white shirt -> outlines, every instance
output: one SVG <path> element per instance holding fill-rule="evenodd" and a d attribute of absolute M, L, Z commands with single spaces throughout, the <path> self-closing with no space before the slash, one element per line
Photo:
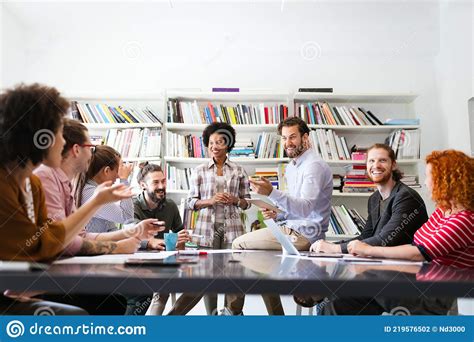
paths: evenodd
<path fill-rule="evenodd" d="M 294 160 L 289 163 L 286 169 L 285 176 L 287 184 L 288 194 L 274 188 L 269 197 L 275 204 L 287 213 L 279 219 L 286 219 L 285 225 L 303 235 L 312 243 L 320 239 L 324 239 L 327 232 L 331 210 L 331 202 L 333 186 L 332 172 L 327 163 L 322 160 L 311 148 L 304 152 L 304 153 Z"/>

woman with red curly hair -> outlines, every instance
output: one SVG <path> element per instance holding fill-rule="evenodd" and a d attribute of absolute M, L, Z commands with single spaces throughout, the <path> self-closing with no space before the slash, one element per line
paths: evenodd
<path fill-rule="evenodd" d="M 425 183 L 437 208 L 426 223 L 415 233 L 413 244 L 393 247 L 374 247 L 359 241 L 354 241 L 348 244 L 348 251 L 354 255 L 402 259 L 417 261 L 430 261 L 434 263 L 462 268 L 474 268 L 474 159 L 459 151 L 453 150 L 435 151 L 426 157 L 426 178 Z"/>

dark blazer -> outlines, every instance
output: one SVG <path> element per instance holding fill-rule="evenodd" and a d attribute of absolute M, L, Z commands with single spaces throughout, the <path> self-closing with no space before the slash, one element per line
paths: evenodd
<path fill-rule="evenodd" d="M 368 216 L 366 224 L 361 234 L 352 240 L 341 242 L 341 249 L 343 253 L 348 253 L 347 248 L 348 241 L 356 240 L 360 240 L 370 245 L 377 246 L 394 246 L 406 244 L 411 244 L 416 230 L 422 226 L 428 219 L 426 208 L 423 200 L 417 191 L 400 182 L 397 182 L 386 201 L 385 210 L 379 216 L 379 209 L 381 197 L 380 193 L 377 191 L 369 197 L 368 206 Z"/>

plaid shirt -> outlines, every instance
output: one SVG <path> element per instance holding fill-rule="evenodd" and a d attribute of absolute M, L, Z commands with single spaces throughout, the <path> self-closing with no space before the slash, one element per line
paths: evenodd
<path fill-rule="evenodd" d="M 198 200 L 204 200 L 212 198 L 216 192 L 216 167 L 213 159 L 207 163 L 197 166 L 192 175 L 189 198 L 187 200 L 187 207 L 194 210 L 195 205 Z M 240 198 L 250 198 L 248 176 L 245 170 L 240 166 L 226 159 L 223 168 L 223 173 L 225 180 L 224 191 Z M 195 234 L 202 235 L 200 246 L 212 247 L 214 236 L 215 208 L 211 207 L 201 209 L 196 223 Z M 224 226 L 225 232 L 224 243 L 232 243 L 233 240 L 244 233 L 245 229 L 241 217 L 241 207 L 232 206 L 224 206 L 224 213 L 225 219 Z"/>

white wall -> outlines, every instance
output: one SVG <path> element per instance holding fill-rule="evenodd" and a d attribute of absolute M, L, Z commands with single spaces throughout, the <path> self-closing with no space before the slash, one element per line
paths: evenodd
<path fill-rule="evenodd" d="M 473 43 L 473 3 L 467 2 L 442 2 L 440 6 L 440 51 L 436 58 L 436 72 L 439 104 L 443 115 L 443 121 L 446 127 L 444 131 L 447 137 L 448 147 L 458 149 L 470 154 L 470 130 L 468 101 L 473 95 L 473 72 L 472 63 L 474 55 L 472 49 Z"/>
<path fill-rule="evenodd" d="M 113 4 L 77 3 L 9 3 L 5 5 L 17 18 L 17 24 L 5 23 L 9 32 L 15 26 L 24 25 L 23 39 L 9 41 L 17 48 L 20 40 L 26 60 L 10 57 L 22 73 L 4 62 L 6 86 L 22 81 L 38 81 L 54 85 L 67 92 L 124 92 L 149 91 L 159 88 L 209 88 L 213 86 L 237 86 L 243 88 L 284 88 L 294 90 L 303 86 L 332 86 L 337 92 L 414 92 L 420 95 L 417 105 L 417 114 L 423 121 L 423 153 L 447 146 L 440 128 L 444 127 L 436 101 L 437 91 L 433 60 L 439 51 L 439 5 L 434 2 L 356 2 L 304 3 L 282 2 L 250 3 L 185 3 L 174 1 L 161 3 Z"/>
<path fill-rule="evenodd" d="M 1 39 L 0 46 L 0 88 L 7 87 L 18 83 L 27 80 L 25 52 L 26 54 L 25 35 L 26 29 L 21 23 L 21 22 L 13 12 L 9 10 L 8 6 L 1 2 L 0 19 L 0 35 Z"/>

